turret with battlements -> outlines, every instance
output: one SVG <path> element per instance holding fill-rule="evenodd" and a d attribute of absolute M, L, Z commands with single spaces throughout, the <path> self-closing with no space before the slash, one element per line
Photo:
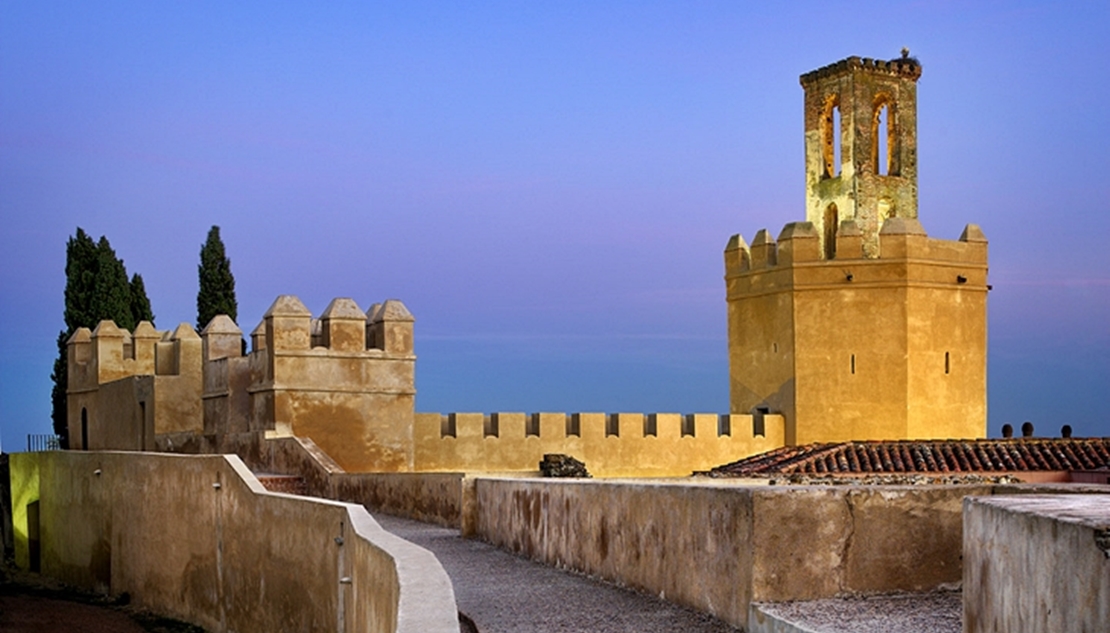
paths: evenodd
<path fill-rule="evenodd" d="M 929 238 L 917 217 L 916 84 L 922 66 L 908 55 L 889 63 L 852 57 L 801 76 L 805 91 L 806 221 L 786 224 L 776 241 L 765 229 L 756 232 L 750 247 L 740 235 L 732 236 L 724 253 L 728 308 L 731 409 L 733 413 L 772 412 L 785 416 L 787 444 L 821 441 L 982 437 L 986 430 L 986 339 L 987 241 L 978 226 L 969 224 L 957 242 Z"/>

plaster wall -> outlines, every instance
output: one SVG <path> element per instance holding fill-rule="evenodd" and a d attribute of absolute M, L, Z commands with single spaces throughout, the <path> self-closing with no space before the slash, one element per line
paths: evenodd
<path fill-rule="evenodd" d="M 26 505 L 38 500 L 42 573 L 67 583 L 114 594 L 129 592 L 135 604 L 199 624 L 212 631 L 341 630 L 406 631 L 457 631 L 456 607 L 449 579 L 431 554 L 382 531 L 362 507 L 266 492 L 237 457 L 193 456 L 88 452 L 47 452 L 12 456 L 12 488 L 20 508 L 24 510 L 15 524 L 17 557 L 21 565 L 29 561 Z"/>
<path fill-rule="evenodd" d="M 1038 496 L 979 499 L 970 498 L 964 501 L 964 630 L 968 633 L 1047 631 L 1058 633 L 1075 633 L 1105 630 L 1110 620 L 1110 495 Z"/>
<path fill-rule="evenodd" d="M 783 446 L 785 432 L 782 417 L 777 415 L 762 416 L 762 430 L 753 415 L 734 415 L 694 414 L 689 416 L 667 413 L 652 414 L 554 413 L 495 413 L 488 416 L 478 413 L 456 413 L 447 415 L 420 413 L 415 418 L 415 452 L 414 469 L 419 472 L 537 472 L 544 453 L 568 454 L 584 462 L 592 476 L 600 477 L 662 477 L 685 476 L 734 459 Z"/>
<path fill-rule="evenodd" d="M 956 585 L 962 580 L 962 501 L 963 497 L 1030 492 L 1089 492 L 1098 487 L 1062 486 L 848 486 L 776 487 L 715 483 L 478 478 L 475 483 L 477 536 L 496 545 L 546 563 L 569 568 L 632 587 L 714 615 L 742 628 L 748 625 L 750 603 L 814 599 L 855 594 L 921 591 Z"/>
<path fill-rule="evenodd" d="M 461 472 L 419 473 L 347 473 L 309 438 L 289 437 L 260 440 L 255 435 L 242 435 L 236 442 L 227 437 L 219 450 L 238 454 L 257 472 L 295 475 L 303 478 L 310 493 L 315 496 L 361 505 L 373 511 L 462 529 L 465 536 L 473 533 L 473 479 Z"/>

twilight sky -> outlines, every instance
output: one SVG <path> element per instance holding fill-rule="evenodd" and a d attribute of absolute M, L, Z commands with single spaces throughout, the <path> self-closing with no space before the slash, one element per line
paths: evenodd
<path fill-rule="evenodd" d="M 363 306 L 388 298 L 401 298 L 416 316 L 418 411 L 727 411 L 728 388 L 722 251 L 729 237 L 805 218 L 801 74 L 851 55 L 892 59 L 906 45 L 925 67 L 919 89 L 920 220 L 932 236 L 956 240 L 966 222 L 980 223 L 991 244 L 989 433 L 1030 419 L 1045 436 L 1069 422 L 1078 435 L 1110 436 L 1110 248 L 1110 4 L 1103 2 L 683 2 L 380 2 L 3 3 L 0 7 L 0 346 L 0 437 L 6 451 L 23 450 L 26 433 L 49 433 L 49 375 L 62 322 L 65 242 L 79 225 L 95 238 L 106 235 L 130 272 L 143 274 L 160 330 L 195 320 L 199 250 L 210 225 L 220 225 L 237 283 L 241 328 L 251 330 L 277 294 L 297 294 L 317 316 L 334 296 L 351 296 Z"/>

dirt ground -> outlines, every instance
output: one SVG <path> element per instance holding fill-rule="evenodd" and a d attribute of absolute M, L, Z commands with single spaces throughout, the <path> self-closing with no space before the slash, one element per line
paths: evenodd
<path fill-rule="evenodd" d="M 90 633 L 205 633 L 202 628 L 155 615 L 127 605 L 125 597 L 111 598 L 79 591 L 63 586 L 37 575 L 14 571 L 10 567 L 0 570 L 0 631 L 7 633 L 69 633 L 75 631 Z"/>

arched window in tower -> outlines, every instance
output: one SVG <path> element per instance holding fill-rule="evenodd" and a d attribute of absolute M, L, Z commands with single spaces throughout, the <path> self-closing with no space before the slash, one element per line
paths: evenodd
<path fill-rule="evenodd" d="M 831 260 L 835 258 L 836 254 L 836 240 L 839 223 L 838 218 L 838 209 L 836 203 L 830 203 L 825 210 L 823 221 L 824 227 L 824 247 L 825 259 Z"/>
<path fill-rule="evenodd" d="M 893 106 L 889 95 L 883 93 L 875 98 L 871 126 L 871 156 L 874 173 L 881 175 L 898 175 L 895 158 L 897 154 L 897 141 L 895 135 Z"/>
<path fill-rule="evenodd" d="M 822 122 L 821 129 L 824 167 L 824 178 L 839 177 L 841 164 L 841 119 L 839 107 L 839 97 L 836 93 L 826 98 L 822 113 Z"/>

